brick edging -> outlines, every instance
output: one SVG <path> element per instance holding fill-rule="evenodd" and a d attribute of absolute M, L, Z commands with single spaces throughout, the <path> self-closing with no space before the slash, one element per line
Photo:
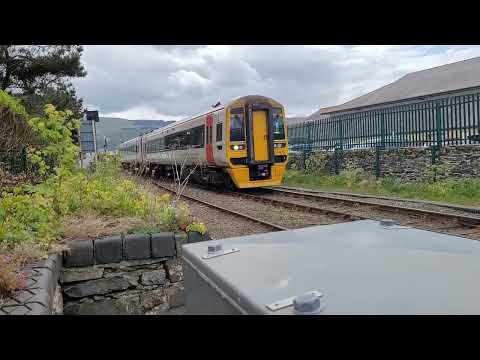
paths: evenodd
<path fill-rule="evenodd" d="M 35 262 L 24 267 L 22 271 L 26 277 L 26 287 L 20 290 L 16 291 L 14 297 L 9 299 L 0 305 L 0 315 L 49 315 L 53 314 L 53 302 L 62 266 L 62 256 L 58 253 L 54 253 L 49 255 L 47 259 Z"/>

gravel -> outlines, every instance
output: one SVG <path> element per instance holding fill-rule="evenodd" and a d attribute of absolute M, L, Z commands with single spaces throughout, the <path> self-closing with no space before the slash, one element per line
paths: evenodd
<path fill-rule="evenodd" d="M 318 198 L 310 198 L 298 197 L 292 194 L 276 192 L 262 193 L 262 197 L 274 199 L 288 199 L 288 202 L 304 205 L 308 205 L 320 207 L 326 209 L 347 212 L 353 215 L 362 216 L 372 219 L 379 220 L 387 218 L 397 220 L 400 224 L 428 230 L 462 236 L 480 240 L 480 228 L 477 226 L 470 227 L 460 224 L 454 219 L 435 217 L 435 215 L 423 215 L 412 213 L 399 212 L 392 210 L 386 210 L 379 209 L 374 205 L 355 204 L 338 202 L 334 200 Z M 437 206 L 431 205 L 429 210 L 438 211 L 446 214 L 457 215 L 466 215 L 471 217 L 476 215 Z M 403 202 L 394 200 L 390 201 L 385 200 L 371 201 L 369 198 L 368 202 L 372 202 L 381 205 L 383 204 L 404 207 L 408 206 Z M 418 204 L 410 207 L 422 210 L 426 210 L 422 205 Z M 343 198 L 356 200 L 355 198 L 343 196 L 334 196 L 340 200 Z"/>
<path fill-rule="evenodd" d="M 227 193 L 219 193 L 213 190 L 191 186 L 183 193 L 221 206 L 269 222 L 293 229 L 317 225 L 321 225 L 337 223 L 346 221 L 332 215 L 327 215 L 285 208 L 280 206 L 267 203 L 264 203 L 231 195 Z"/>
<path fill-rule="evenodd" d="M 191 215 L 203 222 L 205 224 L 212 239 L 219 239 L 263 233 L 270 232 L 272 228 L 249 220 L 235 216 L 199 203 L 184 198 L 183 200 L 189 207 Z M 159 194 L 169 193 L 168 191 L 157 187 L 151 189 Z"/>

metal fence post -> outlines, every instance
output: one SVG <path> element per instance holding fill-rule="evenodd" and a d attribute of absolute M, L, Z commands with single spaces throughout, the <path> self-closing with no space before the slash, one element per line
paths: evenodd
<path fill-rule="evenodd" d="M 435 146 L 435 145 L 431 147 L 431 164 L 434 165 L 436 164 L 437 154 L 438 146 Z"/>
<path fill-rule="evenodd" d="M 437 141 L 436 143 L 438 147 L 441 147 L 442 143 L 442 131 L 441 116 L 440 103 L 437 99 L 436 104 L 436 133 Z"/>
<path fill-rule="evenodd" d="M 380 148 L 378 145 L 376 148 L 375 155 L 376 153 L 375 166 L 375 174 L 376 178 L 379 178 L 380 176 Z"/>
<path fill-rule="evenodd" d="M 342 118 L 339 118 L 339 125 L 338 130 L 339 128 L 339 133 L 340 149 L 343 150 L 343 125 Z"/>
<path fill-rule="evenodd" d="M 385 123 L 384 112 L 382 108 L 380 116 L 381 124 L 380 125 L 381 129 L 381 148 L 384 148 L 385 146 Z"/>
<path fill-rule="evenodd" d="M 338 175 L 340 171 L 340 166 L 339 155 L 339 151 L 341 154 L 341 149 L 337 148 L 335 148 L 334 153 L 334 165 L 335 175 Z"/>

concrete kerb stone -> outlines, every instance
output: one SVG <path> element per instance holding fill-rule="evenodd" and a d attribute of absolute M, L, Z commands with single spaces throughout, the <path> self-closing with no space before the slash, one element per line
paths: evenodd
<path fill-rule="evenodd" d="M 175 257 L 176 253 L 175 237 L 174 233 L 168 232 L 153 234 L 151 236 L 151 249 L 152 257 Z"/>
<path fill-rule="evenodd" d="M 151 257 L 151 248 L 150 235 L 138 234 L 124 236 L 123 241 L 123 254 L 125 260 L 129 260 L 146 259 Z"/>
<path fill-rule="evenodd" d="M 111 237 L 102 238 L 94 240 L 94 255 L 96 264 L 107 263 L 114 263 L 122 261 L 123 249 L 123 242 L 121 236 L 113 236 Z"/>
<path fill-rule="evenodd" d="M 69 251 L 64 254 L 64 265 L 67 267 L 80 267 L 89 266 L 94 264 L 94 249 L 93 240 L 77 240 L 68 243 Z"/>
<path fill-rule="evenodd" d="M 176 232 L 174 235 L 176 251 L 176 255 L 177 257 L 181 257 L 182 255 L 182 245 L 186 244 L 188 241 L 188 236 L 186 232 Z"/>
<path fill-rule="evenodd" d="M 67 244 L 70 250 L 62 255 L 64 259 L 63 263 L 65 267 L 85 267 L 94 265 L 119 263 L 125 261 L 139 260 L 153 258 L 173 258 L 179 256 L 181 245 L 186 242 L 187 237 L 186 233 L 163 232 L 150 235 L 146 234 L 131 234 L 123 236 L 115 236 L 84 241 L 80 240 L 71 241 Z"/>

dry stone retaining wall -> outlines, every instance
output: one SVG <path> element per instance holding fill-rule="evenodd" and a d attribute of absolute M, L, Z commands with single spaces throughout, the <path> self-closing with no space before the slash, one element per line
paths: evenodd
<path fill-rule="evenodd" d="M 78 241 L 72 244 L 70 253 L 65 258 L 65 267 L 62 272 L 61 280 L 64 303 L 64 314 L 69 315 L 104 315 L 127 314 L 135 315 L 148 314 L 163 314 L 169 311 L 183 306 L 183 275 L 177 254 L 177 250 L 185 239 L 184 235 L 169 233 L 162 233 L 150 235 L 128 235 L 124 237 L 117 236 L 91 241 Z"/>
<path fill-rule="evenodd" d="M 93 240 L 77 240 L 68 244 L 70 250 L 62 254 L 51 254 L 47 259 L 31 264 L 24 269 L 27 279 L 27 288 L 18 291 L 13 298 L 0 301 L 0 315 L 32 315 L 55 314 L 75 315 L 80 314 L 150 314 L 167 315 L 183 313 L 184 296 L 181 245 L 185 243 L 209 240 L 208 234 L 201 236 L 196 233 L 170 233 L 146 235 L 115 236 Z"/>
<path fill-rule="evenodd" d="M 433 169 L 432 165 L 433 151 L 435 151 L 435 164 L 438 170 L 437 179 L 457 179 L 474 178 L 480 176 L 480 145 L 460 145 L 456 146 L 443 147 L 436 151 L 431 148 L 400 148 L 379 150 L 378 166 L 380 177 L 392 177 L 404 181 L 420 181 L 430 176 Z M 318 173 L 335 174 L 336 169 L 340 171 L 348 168 L 360 168 L 375 176 L 377 169 L 377 160 L 376 149 L 354 149 L 336 153 L 324 151 L 314 152 L 309 155 L 321 154 L 327 157 L 324 169 L 319 169 Z M 305 170 L 305 154 L 289 154 L 288 169 Z"/>

